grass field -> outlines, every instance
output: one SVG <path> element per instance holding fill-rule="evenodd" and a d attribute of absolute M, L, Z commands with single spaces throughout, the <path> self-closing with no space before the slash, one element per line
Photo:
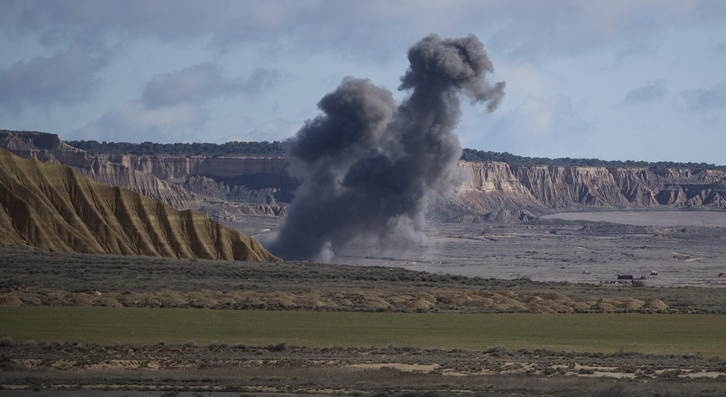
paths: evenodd
<path fill-rule="evenodd" d="M 548 350 L 610 353 L 620 351 L 665 354 L 699 353 L 705 356 L 726 357 L 726 345 L 722 342 L 726 331 L 726 315 L 574 314 L 435 314 L 324 312 L 246 311 L 191 309 L 108 308 L 96 307 L 7 307 L 0 307 L 0 337 L 10 337 L 17 342 L 34 341 L 80 341 L 86 343 L 154 344 L 161 342 L 180 344 L 190 341 L 200 344 L 215 342 L 231 344 L 241 342 L 253 345 L 267 345 L 283 341 L 290 345 L 315 347 L 350 346 L 362 347 L 395 345 L 431 348 L 484 350 L 496 346 L 503 346 L 509 349 L 530 349 L 543 348 Z"/>

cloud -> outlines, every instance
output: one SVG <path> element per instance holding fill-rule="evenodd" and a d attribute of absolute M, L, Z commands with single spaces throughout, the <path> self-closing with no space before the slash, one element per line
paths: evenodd
<path fill-rule="evenodd" d="M 246 81 L 236 81 L 222 76 L 219 68 L 210 62 L 206 62 L 173 72 L 155 76 L 145 88 L 142 95 L 142 101 L 147 107 L 154 109 L 186 103 L 191 104 L 200 104 L 210 99 L 221 96 L 242 93 L 249 95 L 257 95 L 273 86 L 279 76 L 279 71 L 257 68 Z"/>
<path fill-rule="evenodd" d="M 27 106 L 36 106 L 45 107 L 74 103 L 88 98 L 99 82 L 97 72 L 108 64 L 109 55 L 104 47 L 88 42 L 78 41 L 68 47 L 49 56 L 36 56 L 28 61 L 20 60 L 4 70 L 0 71 L 0 108 L 5 108 L 16 114 Z"/>
<path fill-rule="evenodd" d="M 206 102 L 220 97 L 238 94 L 258 95 L 275 83 L 279 72 L 273 70 L 257 69 L 245 80 L 240 81 L 224 77 L 214 64 L 207 62 L 173 72 L 154 76 L 144 89 L 140 100 L 132 100 L 121 106 L 110 110 L 97 120 L 72 133 L 77 139 L 116 140 L 131 142 L 151 141 L 160 142 L 173 142 L 204 139 L 200 135 L 210 117 Z"/>
<path fill-rule="evenodd" d="M 683 93 L 687 106 L 694 111 L 699 111 L 718 110 L 726 107 L 726 82 L 721 82 L 708 89 L 702 89 L 684 91 Z"/>
<path fill-rule="evenodd" d="M 489 140 L 503 143 L 509 147 L 518 147 L 522 154 L 537 156 L 547 152 L 554 153 L 558 156 L 564 156 L 575 151 L 582 142 L 587 131 L 591 129 L 593 123 L 584 121 L 573 108 L 570 98 L 562 94 L 546 97 L 528 97 L 514 109 L 498 120 L 487 134 Z"/>
<path fill-rule="evenodd" d="M 652 102 L 664 98 L 667 94 L 668 91 L 666 87 L 665 81 L 661 79 L 661 80 L 650 81 L 643 86 L 632 90 L 627 93 L 624 100 L 624 104 L 633 105 Z"/>
<path fill-rule="evenodd" d="M 463 123 L 492 126 L 497 122 L 509 135 L 494 138 L 513 145 L 496 149 L 519 152 L 531 135 L 561 137 L 560 145 L 542 143 L 562 153 L 578 126 L 591 127 L 579 114 L 587 113 L 606 123 L 614 115 L 612 124 L 622 131 L 636 131 L 631 121 L 645 120 L 646 110 L 664 124 L 672 124 L 675 118 L 692 119 L 715 118 L 721 122 L 724 92 L 714 85 L 726 46 L 721 34 L 726 20 L 726 2 L 707 0 L 617 0 L 598 2 L 576 0 L 515 2 L 508 0 L 428 0 L 424 7 L 419 0 L 322 1 L 318 0 L 215 0 L 206 3 L 195 0 L 2 0 L 0 6 L 0 118 L 7 128 L 33 128 L 65 133 L 103 121 L 108 128 L 112 121 L 120 126 L 134 108 L 142 113 L 132 124 L 144 132 L 160 130 L 161 114 L 176 112 L 206 128 L 205 137 L 214 140 L 237 131 L 270 140 L 286 128 L 269 127 L 284 119 L 292 124 L 315 115 L 314 102 L 346 75 L 369 78 L 376 84 L 395 86 L 400 66 L 405 67 L 404 51 L 416 40 L 433 32 L 451 38 L 473 33 L 481 38 L 496 67 L 497 80 L 507 80 L 508 95 L 497 114 L 481 123 L 465 112 Z M 567 105 L 555 100 L 557 92 L 572 97 L 568 116 Z M 550 117 L 551 128 L 533 121 Z M 491 142 L 481 140 L 477 148 L 490 149 Z M 678 103 L 663 100 L 680 94 Z M 241 107 L 229 99 L 246 101 Z M 619 109 L 607 108 L 620 100 Z M 613 131 L 591 131 L 610 135 Z M 140 127 L 145 119 L 149 129 Z"/>
<path fill-rule="evenodd" d="M 238 84 L 226 82 L 215 65 L 208 62 L 174 72 L 157 75 L 146 86 L 142 95 L 142 102 L 151 109 L 155 109 L 168 106 L 172 106 L 183 103 L 198 103 L 203 102 L 210 98 L 229 92 L 233 92 L 239 89 Z"/>
<path fill-rule="evenodd" d="M 686 2 L 672 1 L 667 3 L 657 0 L 596 2 L 573 0 L 562 0 L 555 7 L 549 2 L 529 2 L 523 7 L 521 3 L 508 1 L 497 1 L 481 6 L 481 15 L 495 27 L 490 42 L 496 49 L 510 51 L 510 57 L 529 60 L 545 57 L 591 52 L 601 48 L 608 48 L 614 43 L 626 44 L 637 49 L 642 41 L 656 36 L 661 32 L 684 26 L 704 26 L 710 24 L 717 26 L 722 23 L 726 12 L 726 6 L 722 3 L 704 0 Z M 616 57 L 621 57 L 627 53 L 619 53 Z"/>
<path fill-rule="evenodd" d="M 319 1 L 311 0 L 281 1 L 217 1 L 210 3 L 193 0 L 162 1 L 130 0 L 119 1 L 73 0 L 39 1 L 27 0 L 4 6 L 5 15 L 1 21 L 7 26 L 6 31 L 22 34 L 41 31 L 46 32 L 71 29 L 93 37 L 121 33 L 129 38 L 155 37 L 165 41 L 187 42 L 191 39 L 200 39 L 219 49 L 232 50 L 240 43 L 253 43 L 281 51 L 318 52 L 332 49 L 354 57 L 363 56 L 378 60 L 397 56 L 397 50 L 391 48 L 391 43 L 406 43 L 417 37 L 434 32 L 441 34 L 467 34 L 461 27 L 469 27 L 480 34 L 487 32 L 493 46 L 507 49 L 516 56 L 531 59 L 539 56 L 592 50 L 614 40 L 629 41 L 652 36 L 660 31 L 677 26 L 722 22 L 726 6 L 719 2 L 704 0 L 662 2 L 658 0 L 592 2 L 576 0 L 561 0 L 554 6 L 548 2 L 529 2 L 525 5 L 507 0 L 473 1 L 429 1 L 423 8 L 419 1 L 402 1 L 376 0 L 360 2 Z M 286 47 L 276 45 L 282 37 L 295 43 Z"/>
<path fill-rule="evenodd" d="M 153 109 L 146 106 L 140 101 L 131 101 L 124 105 L 110 110 L 99 119 L 72 133 L 70 139 L 77 139 L 119 142 L 140 142 L 149 141 L 161 143 L 167 143 L 182 142 L 192 140 L 203 127 L 208 118 L 208 113 L 205 108 L 185 104 L 181 104 Z"/>
<path fill-rule="evenodd" d="M 280 72 L 276 70 L 258 68 L 253 71 L 249 77 L 241 86 L 241 90 L 248 95 L 256 95 L 261 94 L 268 90 L 275 85 L 280 77 Z"/>

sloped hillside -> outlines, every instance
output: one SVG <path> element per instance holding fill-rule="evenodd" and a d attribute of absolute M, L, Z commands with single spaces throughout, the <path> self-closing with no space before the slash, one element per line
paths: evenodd
<path fill-rule="evenodd" d="M 297 184 L 284 172 L 285 159 L 250 158 L 245 156 L 219 158 L 212 156 L 152 156 L 138 155 L 92 154 L 66 144 L 57 135 L 39 132 L 0 130 L 0 148 L 4 148 L 22 158 L 69 165 L 78 173 L 104 185 L 125 187 L 148 197 L 157 198 L 177 209 L 193 209 L 201 211 L 217 220 L 233 220 L 246 215 L 268 215 L 277 216 L 286 214 L 286 207 L 277 203 L 275 196 L 289 198 Z"/>
<path fill-rule="evenodd" d="M 146 197 L 124 188 L 102 185 L 76 173 L 68 166 L 21 159 L 6 150 L 0 149 L 0 243 L 24 247 L 33 247 L 52 251 L 103 254 L 110 254 L 262 261 L 278 261 L 255 240 L 212 220 L 200 212 L 189 210 L 179 211 L 159 200 Z"/>
<path fill-rule="evenodd" d="M 521 164 L 492 161 L 461 161 L 459 165 L 465 181 L 455 194 L 432 198 L 428 216 L 444 220 L 499 222 L 515 222 L 529 219 L 545 213 L 592 207 L 603 209 L 642 208 L 675 208 L 713 210 L 726 210 L 726 171 L 709 169 L 549 165 Z M 281 157 L 254 157 L 243 155 L 170 155 L 92 154 L 66 144 L 57 135 L 38 132 L 21 132 L 0 130 L 0 145 L 22 158 L 35 158 L 41 161 L 68 164 L 76 171 L 98 182 L 112 186 L 123 186 L 147 196 L 157 198 L 179 209 L 197 209 L 218 220 L 238 221 L 249 215 L 283 216 L 299 182 L 287 174 L 289 163 Z"/>
<path fill-rule="evenodd" d="M 660 169 L 644 167 L 629 168 L 589 166 L 557 166 L 510 164 L 499 162 L 469 162 L 461 161 L 460 166 L 470 176 L 452 200 L 473 211 L 482 213 L 496 209 L 506 209 L 555 210 L 574 207 L 622 208 L 643 207 L 652 207 L 720 209 L 726 208 L 726 172 L 718 170 L 694 169 Z"/>

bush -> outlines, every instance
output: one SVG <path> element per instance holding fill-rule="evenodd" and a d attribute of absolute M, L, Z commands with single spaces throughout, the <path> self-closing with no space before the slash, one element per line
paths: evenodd
<path fill-rule="evenodd" d="M 598 394 L 598 397 L 625 397 L 626 395 L 624 391 L 624 386 L 621 384 L 617 384 L 605 390 Z"/>
<path fill-rule="evenodd" d="M 282 341 L 272 345 L 267 346 L 269 351 L 278 352 L 284 351 L 287 349 L 287 345 L 286 342 Z"/>

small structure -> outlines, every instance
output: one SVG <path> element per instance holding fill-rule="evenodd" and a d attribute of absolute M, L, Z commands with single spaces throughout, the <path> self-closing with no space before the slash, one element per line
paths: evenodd
<path fill-rule="evenodd" d="M 617 280 L 633 280 L 633 276 L 631 275 L 622 275 L 618 274 L 617 276 Z"/>

